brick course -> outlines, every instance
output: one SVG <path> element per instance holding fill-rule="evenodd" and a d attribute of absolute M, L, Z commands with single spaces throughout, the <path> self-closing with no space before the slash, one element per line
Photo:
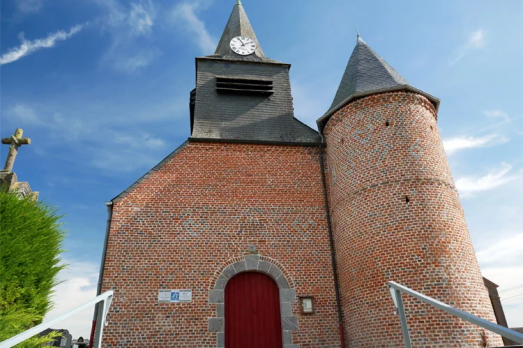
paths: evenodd
<path fill-rule="evenodd" d="M 296 295 L 315 295 L 316 309 L 315 315 L 301 315 L 297 302 L 291 303 L 291 315 L 297 317 L 299 331 L 285 331 L 297 347 L 340 347 L 335 296 L 318 149 L 309 147 L 204 143 L 192 142 L 125 195 L 114 201 L 102 291 L 115 290 L 115 297 L 108 316 L 109 325 L 104 330 L 104 347 L 216 347 L 219 333 L 209 331 L 210 318 L 219 318 L 222 310 L 219 303 L 209 303 L 209 294 L 228 265 L 243 259 L 251 245 L 256 246 L 262 260 L 271 260 L 283 273 Z M 158 289 L 193 289 L 192 303 L 174 304 L 157 303 Z M 213 320 L 214 330 L 220 330 L 220 323 Z"/>
<path fill-rule="evenodd" d="M 327 155 L 329 166 L 331 210 L 348 347 L 383 347 L 404 346 L 399 318 L 393 315 L 394 307 L 385 282 L 395 281 L 465 311 L 495 322 L 487 291 L 484 286 L 461 206 L 438 131 L 436 109 L 424 96 L 408 92 L 390 92 L 370 96 L 353 101 L 336 112 L 329 120 L 324 131 L 327 143 Z M 404 300 L 413 347 L 481 347 L 483 330 L 412 299 L 405 295 Z M 492 345 L 503 345 L 499 336 L 488 333 Z"/>

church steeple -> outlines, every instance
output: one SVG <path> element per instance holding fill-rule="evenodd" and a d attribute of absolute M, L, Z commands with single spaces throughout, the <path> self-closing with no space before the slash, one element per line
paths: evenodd
<path fill-rule="evenodd" d="M 237 0 L 223 33 L 214 55 L 218 55 L 228 59 L 241 60 L 264 60 L 265 57 L 257 38 L 248 18 L 241 1 Z M 252 55 L 246 56 L 240 56 L 234 53 L 230 47 L 230 43 L 232 39 L 239 36 L 252 38 L 256 45 L 256 50 Z"/>
<path fill-rule="evenodd" d="M 304 144 L 316 146 L 320 143 L 319 134 L 294 118 L 294 110 L 289 75 L 290 65 L 265 57 L 240 0 L 237 0 L 214 55 L 196 58 L 196 89 L 191 92 L 191 141 L 218 141 L 227 142 Z"/>
<path fill-rule="evenodd" d="M 381 57 L 362 39 L 357 30 L 357 42 L 348 63 L 335 97 L 330 108 L 326 114 L 317 121 L 321 131 L 328 116 L 354 98 L 372 94 L 395 90 L 409 90 L 423 95 L 429 99 L 437 108 L 440 100 L 432 96 L 411 86 L 400 74 Z"/>

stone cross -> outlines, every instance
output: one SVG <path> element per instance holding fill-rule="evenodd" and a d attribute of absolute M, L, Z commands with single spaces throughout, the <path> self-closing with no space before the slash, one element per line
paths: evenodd
<path fill-rule="evenodd" d="M 18 152 L 18 148 L 23 145 L 28 145 L 31 143 L 31 139 L 22 137 L 23 133 L 23 129 L 16 129 L 14 135 L 9 138 L 2 138 L 2 144 L 6 144 L 10 145 L 9 150 L 4 169 L 4 171 L 10 172 L 12 171 L 15 159 Z"/>

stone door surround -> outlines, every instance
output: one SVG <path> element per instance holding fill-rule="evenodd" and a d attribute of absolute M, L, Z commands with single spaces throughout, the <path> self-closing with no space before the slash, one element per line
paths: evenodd
<path fill-rule="evenodd" d="M 282 331 L 283 344 L 284 348 L 299 348 L 299 345 L 292 345 L 292 331 L 298 331 L 298 321 L 297 317 L 292 315 L 292 303 L 296 303 L 296 293 L 294 285 L 284 269 L 276 260 L 263 256 L 251 254 L 229 260 L 226 264 L 217 271 L 211 282 L 209 293 L 209 304 L 216 304 L 216 317 L 209 318 L 208 323 L 209 332 L 217 334 L 217 348 L 225 348 L 225 336 L 224 331 L 225 316 L 224 294 L 225 288 L 229 280 L 239 273 L 248 272 L 260 272 L 268 275 L 277 283 L 279 290 Z"/>

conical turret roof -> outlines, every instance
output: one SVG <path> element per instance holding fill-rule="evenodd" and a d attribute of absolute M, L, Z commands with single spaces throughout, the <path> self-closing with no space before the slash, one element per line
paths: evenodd
<path fill-rule="evenodd" d="M 426 96 L 437 108 L 440 100 L 428 94 L 413 87 L 391 66 L 370 47 L 358 34 L 357 39 L 357 43 L 350 58 L 333 102 L 327 113 L 318 120 L 320 131 L 331 114 L 348 103 L 351 99 L 371 94 L 397 90 L 410 90 Z"/>
<path fill-rule="evenodd" d="M 265 57 L 255 33 L 240 0 L 237 0 L 220 40 L 214 55 L 210 57 L 218 57 L 233 60 L 253 61 L 270 62 L 277 62 Z M 253 54 L 246 56 L 239 55 L 232 51 L 230 44 L 231 40 L 239 36 L 245 36 L 250 38 L 255 42 L 257 47 L 255 52 Z"/>

